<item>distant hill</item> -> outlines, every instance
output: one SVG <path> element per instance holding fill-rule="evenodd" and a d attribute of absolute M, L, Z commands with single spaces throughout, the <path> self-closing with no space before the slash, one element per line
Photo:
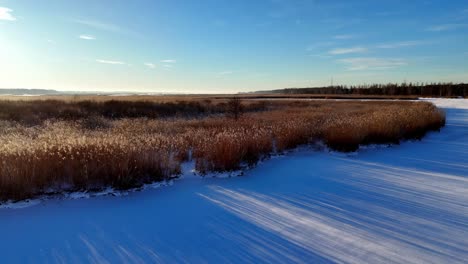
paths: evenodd
<path fill-rule="evenodd" d="M 61 92 L 55 90 L 41 89 L 29 89 L 19 88 L 16 88 L 12 89 L 0 89 L 0 95 L 52 95 L 61 94 Z"/>

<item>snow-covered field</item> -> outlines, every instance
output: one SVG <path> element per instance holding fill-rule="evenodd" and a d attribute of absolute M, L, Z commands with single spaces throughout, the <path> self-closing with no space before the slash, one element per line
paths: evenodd
<path fill-rule="evenodd" d="M 431 133 L 421 141 L 404 143 L 398 146 L 366 148 L 352 155 L 308 150 L 302 150 L 264 162 L 241 177 L 227 178 L 205 178 L 187 177 L 170 185 L 122 196 L 102 196 L 86 199 L 55 199 L 39 202 L 34 205 L 18 209 L 0 208 L 0 263 L 136 263 L 167 262 L 171 263 L 228 262 L 238 263 L 277 262 L 414 263 L 466 263 L 468 259 L 468 99 L 428 99 L 447 110 L 448 123 L 441 133 Z"/>

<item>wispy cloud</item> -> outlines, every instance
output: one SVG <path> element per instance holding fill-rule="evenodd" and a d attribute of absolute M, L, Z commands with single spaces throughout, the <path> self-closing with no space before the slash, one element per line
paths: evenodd
<path fill-rule="evenodd" d="M 4 7 L 0 7 L 0 20 L 14 21 L 17 19 L 10 13 L 14 10 Z"/>
<path fill-rule="evenodd" d="M 105 64 L 120 65 L 125 65 L 126 63 L 121 61 L 107 60 L 100 59 L 96 59 L 96 63 L 97 62 Z"/>
<path fill-rule="evenodd" d="M 359 58 L 349 58 L 337 60 L 337 62 L 347 65 L 347 70 L 353 71 L 366 70 L 379 70 L 390 69 L 399 67 L 407 65 L 407 61 L 403 59 L 398 58 L 392 59 L 394 58 L 382 58 L 364 57 Z"/>
<path fill-rule="evenodd" d="M 123 32 L 122 28 L 116 25 L 107 23 L 99 22 L 101 21 L 92 20 L 74 19 L 76 20 L 71 20 L 76 23 L 94 28 L 100 30 L 114 32 Z"/>
<path fill-rule="evenodd" d="M 401 41 L 403 42 L 398 42 L 382 44 L 377 46 L 378 48 L 387 49 L 392 49 L 405 47 L 416 46 L 421 45 L 427 43 L 423 41 Z"/>
<path fill-rule="evenodd" d="M 368 51 L 368 49 L 363 47 L 352 47 L 350 48 L 338 48 L 330 50 L 328 53 L 332 55 L 338 55 L 356 53 L 363 53 Z"/>
<path fill-rule="evenodd" d="M 152 63 L 146 62 L 148 63 L 145 63 L 143 64 L 149 68 L 153 69 L 156 68 L 156 65 Z"/>
<path fill-rule="evenodd" d="M 343 35 L 337 35 L 332 38 L 339 40 L 344 40 L 351 39 L 355 38 L 355 35 L 345 34 Z"/>
<path fill-rule="evenodd" d="M 79 38 L 85 40 L 95 40 L 96 38 L 94 36 L 90 35 L 80 35 Z"/>
<path fill-rule="evenodd" d="M 309 56 L 314 57 L 324 59 L 332 58 L 333 56 L 326 54 L 312 54 Z"/>
<path fill-rule="evenodd" d="M 446 24 L 438 25 L 427 28 L 427 31 L 431 31 L 435 32 L 446 31 L 455 30 L 464 28 L 468 28 L 468 24 L 464 23 L 453 23 L 451 24 Z"/>
<path fill-rule="evenodd" d="M 164 59 L 166 60 L 161 60 L 162 63 L 176 63 L 177 61 L 173 59 Z"/>

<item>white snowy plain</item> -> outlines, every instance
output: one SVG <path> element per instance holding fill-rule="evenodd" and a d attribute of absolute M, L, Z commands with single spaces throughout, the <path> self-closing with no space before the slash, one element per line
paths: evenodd
<path fill-rule="evenodd" d="M 420 141 L 412 141 L 385 148 L 364 148 L 352 155 L 322 151 L 300 150 L 263 162 L 240 177 L 214 178 L 185 177 L 169 185 L 120 196 L 98 196 L 85 199 L 50 199 L 21 206 L 0 209 L 0 263 L 246 263 L 334 263 L 466 263 L 468 259 L 468 99 L 426 99 L 447 110 L 447 125 L 439 132 L 430 133 Z"/>

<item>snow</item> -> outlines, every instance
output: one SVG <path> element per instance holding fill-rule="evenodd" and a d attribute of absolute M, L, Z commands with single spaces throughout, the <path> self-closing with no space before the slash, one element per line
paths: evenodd
<path fill-rule="evenodd" d="M 420 98 L 420 100 L 424 101 L 428 101 L 433 103 L 442 108 L 457 109 L 467 109 L 468 107 L 467 99 L 453 99 L 433 98 Z"/>
<path fill-rule="evenodd" d="M 468 99 L 426 99 L 446 109 L 448 125 L 439 133 L 431 133 L 421 141 L 406 142 L 400 145 L 382 148 L 364 148 L 352 155 L 307 149 L 302 149 L 263 162 L 240 177 L 193 177 L 190 164 L 183 165 L 186 176 L 170 185 L 119 196 L 104 195 L 81 199 L 48 199 L 27 208 L 0 208 L 0 258 L 3 263 L 168 263 L 270 262 L 345 263 L 466 263 L 468 253 Z"/>

